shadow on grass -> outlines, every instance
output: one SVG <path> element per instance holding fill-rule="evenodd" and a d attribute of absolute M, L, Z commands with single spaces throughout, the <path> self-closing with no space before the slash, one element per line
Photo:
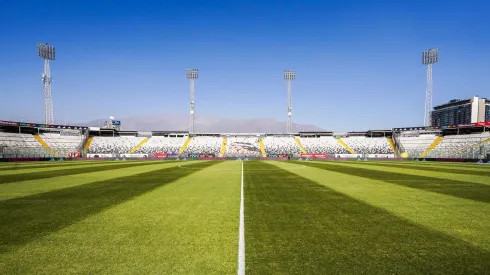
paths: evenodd
<path fill-rule="evenodd" d="M 249 163 L 245 163 L 244 173 L 246 259 L 246 272 L 252 274 L 483 274 L 490 270 L 489 252 L 442 233 L 428 229 L 391 214 L 385 210 L 366 204 L 285 170 L 272 172 L 260 170 L 273 166 L 266 163 Z"/>
<path fill-rule="evenodd" d="M 31 180 L 43 179 L 71 175 L 79 174 L 112 170 L 133 167 L 141 166 L 158 164 L 158 162 L 149 161 L 145 162 L 132 163 L 130 162 L 126 163 L 122 163 L 103 165 L 91 166 L 85 167 L 85 165 L 77 166 L 73 168 L 57 170 L 41 171 L 17 174 L 0 175 L 0 184 Z M 63 167 L 67 167 L 66 165 Z"/>
<path fill-rule="evenodd" d="M 390 183 L 423 190 L 477 201 L 490 202 L 490 185 L 471 182 L 453 180 L 422 176 L 376 170 L 351 166 L 347 163 L 339 164 L 320 163 L 302 162 L 297 162 L 303 165 L 318 168 L 329 171 L 355 176 L 376 180 L 380 180 Z"/>
<path fill-rule="evenodd" d="M 447 173 L 456 174 L 473 175 L 478 176 L 488 176 L 490 182 L 490 170 L 488 169 L 474 170 L 470 170 L 458 169 L 454 167 L 438 167 L 426 165 L 409 165 L 397 163 L 385 163 L 381 164 L 365 162 L 361 162 L 359 163 L 367 166 L 376 165 L 382 167 L 400 168 L 411 169 L 433 172 Z M 481 168 L 487 168 L 486 166 Z"/>
<path fill-rule="evenodd" d="M 0 253 L 6 252 L 14 245 L 20 245 L 47 234 L 54 232 L 97 213 L 107 208 L 124 202 L 142 194 L 196 172 L 198 170 L 184 169 L 177 167 L 171 167 L 131 176 L 102 181 L 30 196 L 8 200 L 0 202 Z M 195 168 L 205 168 L 218 163 L 209 161 L 186 165 Z"/>

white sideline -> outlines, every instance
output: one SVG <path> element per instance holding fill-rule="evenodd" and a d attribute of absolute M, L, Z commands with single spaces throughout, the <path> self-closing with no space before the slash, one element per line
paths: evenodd
<path fill-rule="evenodd" d="M 240 215 L 239 220 L 240 218 L 239 227 L 239 238 L 238 259 L 238 275 L 245 275 L 245 234 L 244 229 L 245 231 L 244 224 L 244 169 L 244 165 L 242 160 L 241 175 L 241 190 L 240 211 Z"/>

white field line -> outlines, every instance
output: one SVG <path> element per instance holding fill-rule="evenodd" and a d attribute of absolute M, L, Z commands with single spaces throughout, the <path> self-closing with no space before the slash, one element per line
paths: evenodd
<path fill-rule="evenodd" d="M 242 160 L 241 173 L 241 190 L 240 211 L 240 215 L 239 220 L 240 218 L 239 227 L 239 237 L 238 258 L 238 275 L 245 275 L 245 238 L 244 211 L 244 165 Z"/>

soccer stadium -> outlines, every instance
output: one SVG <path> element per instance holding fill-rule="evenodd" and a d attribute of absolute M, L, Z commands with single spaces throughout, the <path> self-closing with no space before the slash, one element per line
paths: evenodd
<path fill-rule="evenodd" d="M 279 71 L 287 103 L 284 107 L 284 131 L 247 132 L 205 132 L 196 127 L 199 86 L 195 86 L 201 71 L 197 69 L 182 70 L 182 76 L 190 84 L 181 88 L 189 94 L 189 101 L 180 103 L 188 115 L 187 130 L 154 128 L 150 132 L 127 128 L 123 119 L 108 113 L 103 125 L 60 123 L 54 119 L 51 68 L 51 62 L 56 60 L 55 46 L 38 42 L 38 55 L 43 61 L 44 121 L 0 120 L 0 274 L 378 274 L 490 274 L 490 100 L 465 91 L 460 94 L 463 99 L 445 98 L 444 103 L 433 105 L 432 66 L 439 62 L 439 49 L 422 51 L 422 64 L 427 70 L 425 98 L 424 124 L 406 127 L 403 121 L 388 128 L 363 131 L 295 131 L 292 118 L 293 84 L 296 79 L 296 70 Z"/>

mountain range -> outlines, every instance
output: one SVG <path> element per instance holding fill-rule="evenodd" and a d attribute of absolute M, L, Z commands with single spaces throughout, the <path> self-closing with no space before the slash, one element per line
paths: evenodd
<path fill-rule="evenodd" d="M 195 123 L 196 132 L 215 133 L 286 133 L 286 122 L 267 118 L 234 119 L 228 118 L 206 117 L 197 117 Z M 121 121 L 121 129 L 127 131 L 188 131 L 189 118 L 187 116 L 165 115 L 159 115 L 157 116 L 140 116 L 117 119 Z M 306 131 L 325 131 L 316 125 L 305 124 L 299 124 L 293 123 L 293 132 Z M 98 127 L 103 126 L 106 119 L 98 119 L 84 123 L 72 123 L 74 125 Z"/>

